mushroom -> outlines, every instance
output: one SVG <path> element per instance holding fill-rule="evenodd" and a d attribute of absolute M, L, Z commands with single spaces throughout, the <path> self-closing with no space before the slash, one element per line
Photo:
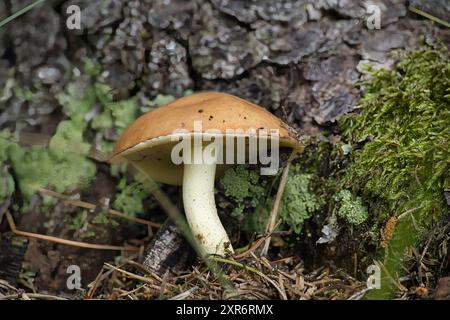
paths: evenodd
<path fill-rule="evenodd" d="M 303 146 L 292 129 L 275 116 L 263 108 L 233 95 L 216 92 L 203 92 L 187 96 L 142 115 L 125 130 L 116 143 L 113 153 L 113 159 L 124 159 L 129 162 L 141 172 L 159 182 L 169 184 L 182 186 L 183 200 L 186 218 L 193 235 L 204 253 L 223 256 L 233 251 L 229 238 L 218 216 L 214 196 L 214 181 L 231 165 L 238 163 L 253 163 L 258 159 L 254 143 L 251 148 L 252 141 L 271 143 L 271 152 L 278 151 L 278 147 L 289 147 L 300 152 Z M 239 147 L 245 145 L 249 150 L 241 151 Z M 195 160 L 198 155 L 201 161 Z M 269 169 L 265 167 L 266 175 Z M 275 141 L 276 148 L 272 146 Z M 209 146 L 215 145 L 215 149 Z"/>

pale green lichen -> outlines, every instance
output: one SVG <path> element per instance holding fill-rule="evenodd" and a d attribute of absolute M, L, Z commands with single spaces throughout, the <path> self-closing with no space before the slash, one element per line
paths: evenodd
<path fill-rule="evenodd" d="M 92 83 L 86 79 L 80 79 L 68 85 L 65 93 L 59 95 L 58 99 L 61 104 L 65 113 L 76 126 L 84 126 L 83 131 L 90 129 L 102 134 L 103 137 L 110 136 L 108 132 L 113 129 L 116 133 L 116 135 L 120 135 L 123 131 L 136 117 L 138 110 L 137 97 L 115 101 L 112 94 L 112 90 L 108 85 L 100 83 Z M 104 138 L 98 142 L 98 147 L 104 152 L 108 153 L 112 151 L 113 141 Z M 85 121 L 86 116 L 94 107 L 97 102 L 100 107 L 99 113 L 94 116 L 90 122 Z"/>
<path fill-rule="evenodd" d="M 165 95 L 159 94 L 151 101 L 150 105 L 158 107 L 167 104 L 175 100 L 175 98 L 171 95 Z"/>
<path fill-rule="evenodd" d="M 351 192 L 348 190 L 342 190 L 332 197 L 336 204 L 335 211 L 337 216 L 346 220 L 349 224 L 354 225 L 359 225 L 366 221 L 368 217 L 368 213 L 367 208 L 363 205 L 360 197 L 353 197 Z"/>
<path fill-rule="evenodd" d="M 91 147 L 91 145 L 85 142 L 84 143 L 83 134 L 85 127 L 83 124 L 77 124 L 76 122 L 67 120 L 60 122 L 57 128 L 55 135 L 51 139 L 49 145 L 49 149 L 50 149 L 57 153 L 67 153 L 71 154 L 74 153 L 81 156 L 87 156 Z"/>
<path fill-rule="evenodd" d="M 142 107 L 141 105 L 140 110 L 142 113 L 146 113 L 151 111 L 159 107 L 169 103 L 175 100 L 175 97 L 171 95 L 166 95 L 158 94 L 155 98 L 151 99 L 143 97 L 142 97 L 141 101 Z"/>
<path fill-rule="evenodd" d="M 119 190 L 113 203 L 113 208 L 120 211 L 130 215 L 134 216 L 144 213 L 144 208 L 143 202 L 149 195 L 149 190 L 142 183 L 134 181 L 130 184 L 126 184 L 125 178 L 118 185 Z"/>
<path fill-rule="evenodd" d="M 102 112 L 92 120 L 92 128 L 96 130 L 107 130 L 115 127 L 119 135 L 131 122 L 135 120 L 138 108 L 136 97 L 116 101 L 115 102 L 111 93 L 112 91 L 110 87 L 104 84 L 96 83 L 95 88 L 96 95 L 102 106 Z"/>
<path fill-rule="evenodd" d="M 96 63 L 91 59 L 87 58 L 84 59 L 83 72 L 86 74 L 92 77 L 95 77 L 101 74 L 101 65 Z"/>
<path fill-rule="evenodd" d="M 0 204 L 1 204 L 12 195 L 15 189 L 15 183 L 13 178 L 9 172 L 8 171 L 6 166 L 0 166 Z"/>
<path fill-rule="evenodd" d="M 12 169 L 17 177 L 20 189 L 23 195 L 28 198 L 40 188 L 45 187 L 49 188 L 58 192 L 64 192 L 76 187 L 84 188 L 89 185 L 96 172 L 95 165 L 82 154 L 74 152 L 65 147 L 60 149 L 60 143 L 64 146 L 70 146 L 72 139 L 74 139 L 74 148 L 78 150 L 83 149 L 86 151 L 82 144 L 77 144 L 76 132 L 70 134 L 69 126 L 60 131 L 58 129 L 56 135 L 51 139 L 49 148 L 39 147 L 33 147 L 28 149 L 20 147 L 14 138 L 14 135 L 5 130 L 1 132 L 0 147 L 2 154 L 2 160 L 11 164 Z M 64 128 L 67 123 L 62 123 Z"/>
<path fill-rule="evenodd" d="M 114 218 L 110 216 L 107 212 L 102 211 L 97 213 L 92 221 L 93 224 L 96 224 L 109 225 L 112 227 L 117 227 L 119 224 Z"/>
<path fill-rule="evenodd" d="M 260 183 L 258 173 L 248 169 L 244 166 L 237 166 L 226 171 L 220 182 L 225 191 L 225 195 L 235 202 L 235 206 L 230 215 L 237 217 L 242 216 L 244 209 L 248 206 L 254 209 L 260 202 L 265 193 L 265 188 Z"/>
<path fill-rule="evenodd" d="M 87 215 L 87 211 L 85 210 L 80 210 L 70 219 L 69 224 L 69 229 L 74 230 L 80 230 L 86 222 Z"/>
<path fill-rule="evenodd" d="M 244 166 L 238 166 L 238 167 L 227 170 L 224 176 L 221 180 L 221 184 L 225 191 L 225 196 L 233 201 L 233 206 L 232 215 L 238 217 L 242 216 L 244 212 L 248 212 L 246 219 L 246 230 L 257 232 L 262 232 L 266 227 L 269 214 L 274 202 L 274 195 L 270 195 L 270 191 L 266 182 L 259 175 L 259 171 L 255 170 L 251 170 Z M 311 183 L 312 175 L 302 173 L 300 167 L 294 165 L 289 173 L 288 177 L 279 209 L 279 215 L 284 226 L 298 234 L 301 233 L 304 222 L 310 218 L 322 205 L 320 198 L 316 196 L 311 188 Z"/>
<path fill-rule="evenodd" d="M 279 215 L 285 225 L 286 225 L 297 234 L 301 233 L 304 223 L 323 205 L 322 201 L 314 192 L 311 188 L 311 180 L 314 175 L 302 173 L 302 168 L 298 165 L 293 165 L 289 173 L 279 210 Z"/>
<path fill-rule="evenodd" d="M 84 119 L 87 112 L 89 112 L 96 102 L 97 98 L 95 87 L 90 84 L 90 82 L 83 78 L 77 80 L 68 84 L 65 92 L 58 95 L 58 101 L 63 107 L 64 113 L 74 121 L 79 124 L 86 122 Z"/>
<path fill-rule="evenodd" d="M 85 120 L 85 116 L 92 108 L 98 99 L 96 89 L 84 78 L 82 77 L 68 84 L 64 93 L 58 95 L 58 100 L 63 107 L 63 111 L 69 118 L 59 123 L 55 133 L 50 139 L 48 147 L 38 146 L 27 148 L 20 146 L 15 135 L 7 130 L 0 131 L 0 164 L 7 163 L 11 166 L 11 170 L 17 178 L 18 186 L 26 201 L 40 188 L 47 188 L 62 193 L 78 188 L 82 189 L 88 186 L 94 177 L 96 172 L 95 164 L 87 158 L 92 145 L 84 141 L 84 135 L 89 125 Z M 11 178 L 6 180 L 11 188 Z"/>

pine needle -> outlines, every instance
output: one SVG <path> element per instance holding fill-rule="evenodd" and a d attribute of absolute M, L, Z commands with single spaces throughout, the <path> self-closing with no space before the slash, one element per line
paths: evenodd
<path fill-rule="evenodd" d="M 26 6 L 8 17 L 0 21 L 0 28 L 1 28 L 12 21 L 24 14 L 30 11 L 45 1 L 46 0 L 37 0 L 32 3 Z"/>

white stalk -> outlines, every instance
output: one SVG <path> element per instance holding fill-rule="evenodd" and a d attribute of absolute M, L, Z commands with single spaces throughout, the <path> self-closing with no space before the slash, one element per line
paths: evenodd
<path fill-rule="evenodd" d="M 225 256 L 226 251 L 233 252 L 233 250 L 228 236 L 218 216 L 214 196 L 214 184 L 216 164 L 184 164 L 183 185 L 183 201 L 187 220 L 194 236 L 199 244 L 202 248 L 205 254 L 211 255 L 212 254 Z"/>

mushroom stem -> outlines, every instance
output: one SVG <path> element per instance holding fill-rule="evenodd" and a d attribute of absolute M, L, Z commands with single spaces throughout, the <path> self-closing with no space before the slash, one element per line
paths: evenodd
<path fill-rule="evenodd" d="M 209 255 L 213 254 L 217 255 L 224 256 L 226 251 L 233 252 L 233 250 L 228 236 L 218 216 L 214 196 L 214 184 L 216 164 L 184 164 L 183 183 L 183 201 L 187 220 L 194 236 L 203 250 L 205 254 Z"/>

